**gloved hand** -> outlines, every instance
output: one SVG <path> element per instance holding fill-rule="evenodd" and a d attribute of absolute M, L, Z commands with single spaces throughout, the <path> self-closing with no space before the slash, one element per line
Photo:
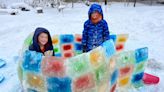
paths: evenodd
<path fill-rule="evenodd" d="M 86 47 L 86 45 L 83 45 L 82 47 L 82 51 L 85 52 L 87 52 Z"/>
<path fill-rule="evenodd" d="M 53 51 L 51 50 L 49 50 L 43 53 L 45 54 L 43 55 L 48 56 L 53 56 Z"/>

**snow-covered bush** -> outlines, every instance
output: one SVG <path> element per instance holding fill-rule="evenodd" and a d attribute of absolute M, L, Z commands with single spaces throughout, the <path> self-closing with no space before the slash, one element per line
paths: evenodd
<path fill-rule="evenodd" d="M 31 8 L 28 4 L 24 3 L 14 3 L 8 8 L 15 9 L 20 9 L 24 11 L 30 11 L 31 9 Z"/>
<path fill-rule="evenodd" d="M 41 7 L 36 7 L 37 13 L 43 13 L 43 8 Z"/>
<path fill-rule="evenodd" d="M 25 0 L 25 4 L 26 3 L 33 7 L 47 7 L 45 6 L 55 7 L 59 5 L 61 5 L 59 4 L 65 0 Z"/>
<path fill-rule="evenodd" d="M 0 15 L 4 14 L 17 15 L 19 12 L 19 10 L 17 9 L 0 9 Z"/>
<path fill-rule="evenodd" d="M 6 4 L 0 2 L 0 8 L 4 9 L 8 8 L 6 6 Z"/>

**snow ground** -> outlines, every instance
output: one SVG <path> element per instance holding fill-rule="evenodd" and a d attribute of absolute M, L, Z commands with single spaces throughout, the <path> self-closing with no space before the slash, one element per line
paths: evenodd
<path fill-rule="evenodd" d="M 36 27 L 44 27 L 48 29 L 52 35 L 55 34 L 69 34 L 82 33 L 84 21 L 88 18 L 88 9 L 90 8 L 81 3 L 77 3 L 72 9 L 70 3 L 65 10 L 59 13 L 57 9 L 45 8 L 43 14 L 37 14 L 35 9 L 29 12 L 20 12 L 17 16 L 5 15 L 0 15 L 0 58 L 5 59 L 7 63 L 5 67 L 0 69 L 0 74 L 4 75 L 6 80 L 0 84 L 0 90 L 3 92 L 16 92 L 20 91 L 20 87 L 19 82 L 17 76 L 17 64 L 16 60 L 22 46 L 24 40 L 28 35 L 30 33 L 34 31 Z M 146 72 L 159 76 L 161 80 L 159 84 L 154 86 L 146 86 L 138 90 L 134 90 L 137 92 L 163 92 L 164 86 L 164 61 L 163 63 L 164 57 L 164 41 L 163 43 L 164 38 L 163 33 L 164 35 L 164 6 L 151 6 L 139 4 L 135 8 L 131 5 L 127 7 L 122 3 L 112 3 L 108 6 L 103 5 L 104 15 L 105 20 L 107 20 L 110 32 L 113 33 L 129 33 L 129 38 L 125 50 L 133 50 L 142 47 L 149 47 L 149 58 L 155 58 L 161 65 L 162 69 L 154 69 L 146 68 Z"/>

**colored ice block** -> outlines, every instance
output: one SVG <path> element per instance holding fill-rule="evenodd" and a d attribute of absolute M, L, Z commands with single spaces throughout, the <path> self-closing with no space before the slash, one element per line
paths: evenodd
<path fill-rule="evenodd" d="M 120 68 L 120 73 L 119 76 L 121 77 L 129 75 L 130 77 L 133 71 L 133 65 L 128 65 L 130 66 L 127 66 Z"/>
<path fill-rule="evenodd" d="M 113 41 L 112 40 L 109 40 L 105 41 L 102 45 L 105 51 L 106 57 L 109 58 L 116 52 L 115 46 Z"/>
<path fill-rule="evenodd" d="M 32 88 L 34 88 L 38 91 L 42 91 L 42 92 L 46 90 L 45 87 L 45 82 L 43 76 L 33 73 L 27 72 L 25 73 L 26 77 L 25 80 L 28 86 Z"/>
<path fill-rule="evenodd" d="M 114 85 L 116 82 L 117 84 L 118 74 L 119 73 L 118 70 L 115 70 L 111 75 L 110 85 Z"/>
<path fill-rule="evenodd" d="M 46 79 L 47 83 L 47 88 L 48 92 L 72 92 L 71 85 L 72 80 L 68 77 L 61 78 L 53 77 L 49 77 Z"/>
<path fill-rule="evenodd" d="M 145 67 L 145 62 L 142 62 L 137 64 L 136 63 L 134 73 L 138 73 L 144 71 Z"/>
<path fill-rule="evenodd" d="M 53 45 L 58 45 L 60 43 L 59 36 L 58 35 L 54 35 L 52 38 L 52 41 Z"/>
<path fill-rule="evenodd" d="M 73 50 L 73 45 L 71 44 L 63 44 L 62 47 L 63 52 L 64 51 Z"/>
<path fill-rule="evenodd" d="M 109 72 L 105 70 L 107 70 L 107 66 L 104 64 L 101 65 L 94 70 L 95 74 L 95 78 L 97 78 L 95 80 L 97 84 L 100 84 L 104 82 L 105 81 L 107 81 L 108 76 L 107 78 L 108 73 Z"/>
<path fill-rule="evenodd" d="M 75 45 L 75 51 L 82 51 L 82 44 L 78 43 L 73 44 Z"/>
<path fill-rule="evenodd" d="M 122 86 L 120 87 L 128 85 L 130 81 L 130 76 L 129 76 L 119 79 L 119 86 Z"/>
<path fill-rule="evenodd" d="M 84 53 L 84 54 L 79 55 L 79 56 L 68 59 L 67 63 L 66 61 L 67 65 L 67 69 L 66 69 L 68 74 L 70 75 L 68 76 L 75 77 L 80 76 L 86 73 L 91 71 L 90 68 L 91 68 L 89 64 L 89 60 L 87 54 Z"/>
<path fill-rule="evenodd" d="M 29 71 L 40 72 L 41 69 L 40 68 L 43 54 L 41 53 L 40 53 L 33 51 L 28 51 L 28 50 L 24 53 L 23 60 L 23 68 L 25 71 Z"/>
<path fill-rule="evenodd" d="M 73 92 L 89 92 L 89 90 L 91 90 L 95 87 L 95 83 L 93 74 L 90 73 L 79 77 L 73 81 Z"/>
<path fill-rule="evenodd" d="M 115 44 L 117 37 L 117 35 L 113 34 L 111 35 L 110 36 L 110 40 L 111 38 L 114 42 Z"/>
<path fill-rule="evenodd" d="M 124 48 L 124 44 L 120 43 L 117 43 L 116 46 L 116 50 L 118 51 L 122 51 Z"/>
<path fill-rule="evenodd" d="M 135 50 L 135 52 L 136 62 L 139 63 L 148 59 L 148 48 L 146 47 L 138 49 Z"/>
<path fill-rule="evenodd" d="M 72 43 L 74 40 L 74 36 L 70 34 L 71 35 L 68 34 L 66 35 L 60 35 L 60 38 L 61 44 Z"/>
<path fill-rule="evenodd" d="M 75 34 L 75 42 L 77 43 L 81 43 L 82 37 L 82 35 L 80 34 Z"/>
<path fill-rule="evenodd" d="M 63 53 L 62 57 L 67 58 L 73 57 L 74 56 L 74 52 L 72 51 L 67 51 L 63 52 Z"/>
<path fill-rule="evenodd" d="M 104 50 L 101 46 L 97 48 L 92 50 L 89 54 L 90 54 L 90 62 L 93 67 L 97 67 L 99 65 L 103 63 L 105 63 L 105 57 Z"/>
<path fill-rule="evenodd" d="M 118 34 L 117 37 L 117 43 L 125 43 L 126 42 L 128 38 L 128 34 Z"/>
<path fill-rule="evenodd" d="M 42 64 L 42 72 L 45 76 L 52 77 L 64 77 L 65 75 L 66 69 L 65 71 L 66 67 L 64 64 L 64 60 L 61 58 L 54 57 L 50 56 L 52 57 L 49 56 L 48 57 L 44 57 Z"/>
<path fill-rule="evenodd" d="M 114 84 L 110 90 L 110 92 L 115 92 L 117 85 L 118 84 Z"/>
<path fill-rule="evenodd" d="M 144 73 L 142 71 L 141 73 L 135 74 L 132 76 L 132 82 L 133 86 L 137 88 L 141 86 L 143 86 L 143 82 L 142 79 L 144 75 Z"/>

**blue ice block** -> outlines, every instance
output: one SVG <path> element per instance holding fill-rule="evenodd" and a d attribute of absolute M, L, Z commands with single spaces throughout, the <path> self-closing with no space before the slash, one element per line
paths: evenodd
<path fill-rule="evenodd" d="M 40 68 L 43 54 L 42 53 L 34 52 L 36 51 L 32 51 L 26 50 L 28 51 L 25 51 L 23 58 L 23 69 L 26 71 L 40 72 L 41 69 Z"/>
<path fill-rule="evenodd" d="M 143 47 L 145 48 L 136 49 L 135 52 L 136 63 L 139 63 L 143 61 L 147 60 L 148 56 L 148 48 L 147 47 Z"/>
<path fill-rule="evenodd" d="M 112 73 L 111 78 L 111 85 L 115 84 L 117 82 L 118 74 L 118 70 L 116 70 Z"/>
<path fill-rule="evenodd" d="M 48 92 L 71 92 L 71 79 L 67 77 L 64 78 L 50 77 L 48 78 L 47 79 L 47 86 Z"/>
<path fill-rule="evenodd" d="M 111 57 L 116 51 L 114 43 L 112 40 L 108 40 L 106 41 L 101 45 L 104 47 L 105 51 L 107 57 Z"/>
<path fill-rule="evenodd" d="M 73 35 L 69 34 L 71 35 L 67 34 L 69 35 L 62 35 L 60 36 L 60 40 L 61 44 L 71 43 L 75 40 L 74 39 Z"/>
<path fill-rule="evenodd" d="M 78 43 L 75 43 L 75 51 L 82 51 L 82 44 Z"/>

